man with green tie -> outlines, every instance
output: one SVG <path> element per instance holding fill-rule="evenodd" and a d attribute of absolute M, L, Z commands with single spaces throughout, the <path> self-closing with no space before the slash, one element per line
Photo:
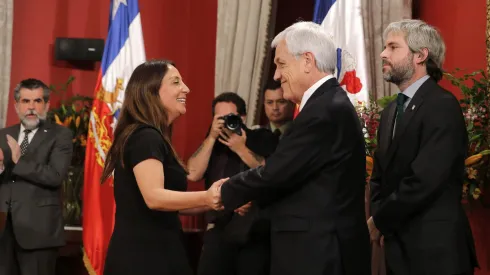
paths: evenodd
<path fill-rule="evenodd" d="M 435 28 L 419 20 L 405 20 L 389 24 L 384 33 L 385 49 L 381 54 L 384 79 L 398 86 L 400 90 L 396 100 L 383 110 L 378 131 L 378 148 L 374 157 L 374 170 L 370 181 L 371 193 L 371 216 L 367 222 L 372 241 L 381 241 L 384 245 L 388 274 L 438 274 L 443 275 L 472 274 L 477 262 L 471 230 L 461 203 L 463 180 L 468 141 L 465 123 L 459 103 L 454 95 L 440 87 L 437 83 L 442 77 L 442 68 L 445 52 L 445 46 L 442 38 Z"/>

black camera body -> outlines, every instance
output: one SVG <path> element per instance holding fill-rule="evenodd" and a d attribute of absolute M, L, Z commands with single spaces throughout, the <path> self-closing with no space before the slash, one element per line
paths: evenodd
<path fill-rule="evenodd" d="M 242 120 L 240 116 L 232 113 L 229 114 L 218 118 L 224 120 L 224 126 L 229 130 L 241 136 L 241 131 L 243 124 Z"/>

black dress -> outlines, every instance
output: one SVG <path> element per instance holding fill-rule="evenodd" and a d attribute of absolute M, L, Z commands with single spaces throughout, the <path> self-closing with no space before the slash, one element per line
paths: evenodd
<path fill-rule="evenodd" d="M 178 191 L 186 191 L 187 183 L 185 171 L 178 163 L 169 150 L 168 144 L 154 128 L 142 126 L 135 131 L 129 138 L 125 146 L 124 157 L 124 169 L 120 164 L 115 167 L 114 190 L 116 207 L 115 224 L 108 251 L 104 271 L 104 275 L 137 275 L 141 274 L 150 275 L 187 275 L 193 273 L 189 264 L 183 242 L 181 225 L 178 212 L 167 212 L 151 210 L 147 207 L 137 184 L 132 168 L 146 159 L 157 159 L 163 163 L 165 180 L 163 188 Z"/>

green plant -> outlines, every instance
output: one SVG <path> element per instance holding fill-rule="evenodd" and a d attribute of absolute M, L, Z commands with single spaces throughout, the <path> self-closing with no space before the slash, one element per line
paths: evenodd
<path fill-rule="evenodd" d="M 66 92 L 69 86 L 75 79 L 72 75 L 66 82 L 57 87 L 54 85 L 50 85 L 50 90 L 61 97 L 61 102 L 59 107 L 51 109 L 48 114 L 48 118 L 55 123 L 67 127 L 72 131 L 73 137 L 73 156 L 71 165 L 83 165 L 85 157 L 85 149 L 89 124 L 90 113 L 92 106 L 92 99 L 91 97 L 76 95 L 69 97 L 71 98 L 66 99 Z"/>
<path fill-rule="evenodd" d="M 51 109 L 48 113 L 48 118 L 55 123 L 68 128 L 72 131 L 73 137 L 73 154 L 67 177 L 63 182 L 62 186 L 63 196 L 63 215 L 66 224 L 77 225 L 81 223 L 80 219 L 81 215 L 81 201 L 80 194 L 83 183 L 83 169 L 85 158 L 86 145 L 89 123 L 90 113 L 92 106 L 92 98 L 84 96 L 76 95 L 67 98 L 67 91 L 70 85 L 75 80 L 74 76 L 70 76 L 66 82 L 58 86 L 52 85 L 49 86 L 51 91 L 60 96 L 61 102 L 59 107 Z"/>
<path fill-rule="evenodd" d="M 465 162 L 466 166 L 466 179 L 464 184 L 463 193 L 466 198 L 478 200 L 483 192 L 488 189 L 488 185 L 490 180 L 490 164 L 488 155 L 490 155 L 490 82 L 488 76 L 483 69 L 470 73 L 463 73 L 461 69 L 457 69 L 452 73 L 445 73 L 445 78 L 449 80 L 453 85 L 459 88 L 462 94 L 462 98 L 460 102 L 465 121 L 468 134 L 469 145 L 468 150 L 468 157 Z"/>
<path fill-rule="evenodd" d="M 380 108 L 383 109 L 390 103 L 395 100 L 396 100 L 397 96 L 397 94 L 394 94 L 394 95 L 382 97 L 383 98 L 378 99 L 377 103 Z"/>

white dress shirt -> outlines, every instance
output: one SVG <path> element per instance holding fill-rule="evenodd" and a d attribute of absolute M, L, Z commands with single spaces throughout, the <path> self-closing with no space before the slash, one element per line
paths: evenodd
<path fill-rule="evenodd" d="M 18 142 L 19 146 L 22 142 L 24 138 L 25 134 L 24 132 L 25 128 L 23 124 L 20 125 L 20 130 L 18 140 Z M 38 129 L 37 127 L 30 132 L 28 136 L 28 139 L 29 145 L 32 140 L 34 136 Z"/>
<path fill-rule="evenodd" d="M 317 89 L 327 81 L 335 77 L 332 76 L 334 75 L 328 75 L 319 80 L 314 84 L 304 93 L 300 104 L 299 110 L 300 112 L 305 105 L 308 100 Z"/>
<path fill-rule="evenodd" d="M 416 93 L 419 89 L 430 77 L 429 75 L 425 75 L 413 83 L 402 92 L 404 94 L 407 96 L 407 99 L 404 104 L 404 109 L 405 111 L 410 102 L 412 100 Z"/>

